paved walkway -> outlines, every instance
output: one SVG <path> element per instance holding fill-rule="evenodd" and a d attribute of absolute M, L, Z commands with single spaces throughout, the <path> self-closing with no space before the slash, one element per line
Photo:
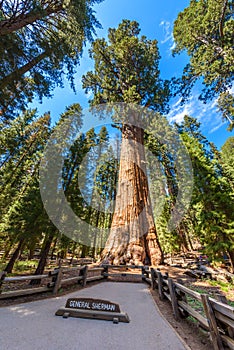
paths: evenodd
<path fill-rule="evenodd" d="M 0 308 L 0 348 L 6 350 L 122 350 L 185 350 L 186 347 L 168 323 L 161 316 L 146 285 L 141 283 L 122 283 L 106 282 L 60 297 Z M 106 299 L 120 304 L 121 311 L 126 312 L 130 318 L 130 323 L 123 323 L 115 324 L 110 321 L 94 320 L 75 318 L 71 318 L 66 319 L 54 315 L 58 308 L 65 306 L 66 300 L 71 297 L 89 297 Z"/>

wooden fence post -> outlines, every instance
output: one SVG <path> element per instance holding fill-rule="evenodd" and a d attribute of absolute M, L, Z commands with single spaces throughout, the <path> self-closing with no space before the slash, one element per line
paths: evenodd
<path fill-rule="evenodd" d="M 81 282 L 83 287 L 87 286 L 86 285 L 87 279 L 88 270 L 88 266 L 86 266 L 88 265 L 84 266 L 84 268 L 80 270 L 80 276 L 83 276 L 83 278 Z"/>
<path fill-rule="evenodd" d="M 203 294 L 201 294 L 201 297 L 203 305 L 209 325 L 211 338 L 214 348 L 214 350 L 224 350 L 224 349 L 217 325 L 213 309 L 212 310 L 212 306 L 207 295 Z"/>
<path fill-rule="evenodd" d="M 225 295 L 222 295 L 217 293 L 216 295 L 218 300 L 222 302 L 224 304 L 228 305 L 227 299 Z M 230 337 L 234 339 L 234 328 L 233 328 L 229 326 L 227 326 L 227 331 Z"/>
<path fill-rule="evenodd" d="M 0 273 L 0 295 L 2 293 L 2 289 L 1 288 L 4 281 L 5 277 L 7 274 L 7 272 L 5 271 L 1 272 Z"/>
<path fill-rule="evenodd" d="M 54 285 L 53 294 L 55 294 L 56 295 L 61 286 L 61 282 L 63 273 L 62 272 L 62 268 L 60 267 L 56 270 L 58 270 L 54 283 L 55 283 Z"/>
<path fill-rule="evenodd" d="M 184 292 L 180 290 L 179 292 L 178 299 L 179 300 L 181 300 L 185 302 L 186 303 L 188 303 L 186 293 L 184 293 Z M 184 310 L 181 310 L 181 316 L 185 317 L 186 319 L 189 315 L 189 314 L 186 310 L 182 309 Z M 179 278 L 178 280 L 177 278 L 177 282 L 182 285 L 183 285 L 183 280 Z"/>
<path fill-rule="evenodd" d="M 154 291 L 157 287 L 157 284 L 155 278 L 156 280 L 156 274 L 154 268 L 151 268 L 151 287 Z"/>
<path fill-rule="evenodd" d="M 142 273 L 142 281 L 145 281 L 146 278 L 149 278 L 149 272 L 150 274 L 148 266 L 143 266 L 141 267 Z"/>
<path fill-rule="evenodd" d="M 142 275 L 142 281 L 144 281 L 146 276 L 145 275 L 145 267 L 143 266 L 141 267 Z"/>
<path fill-rule="evenodd" d="M 157 277 L 158 281 L 158 286 L 159 296 L 160 300 L 164 300 L 165 298 L 163 291 L 163 280 L 162 275 L 160 271 L 156 270 Z"/>
<path fill-rule="evenodd" d="M 179 311 L 177 299 L 175 290 L 175 286 L 173 280 L 170 278 L 168 278 L 168 286 L 171 298 L 171 300 L 173 311 L 174 318 L 178 321 L 180 320 L 180 313 Z"/>
<path fill-rule="evenodd" d="M 105 274 L 108 274 L 108 269 L 109 265 L 103 265 L 103 269 L 104 269 L 102 273 L 102 275 L 104 275 L 104 278 L 106 279 L 109 277 L 106 275 Z"/>

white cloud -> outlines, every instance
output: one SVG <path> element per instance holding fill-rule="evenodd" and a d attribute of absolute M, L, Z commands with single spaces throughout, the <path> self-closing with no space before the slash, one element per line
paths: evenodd
<path fill-rule="evenodd" d="M 199 94 L 194 92 L 184 105 L 181 105 L 181 99 L 176 99 L 172 105 L 171 104 L 171 109 L 168 115 L 169 122 L 174 122 L 178 123 L 178 124 L 182 122 L 185 115 L 188 115 L 195 118 L 202 123 L 202 127 L 206 129 L 208 133 L 212 133 L 218 130 L 223 124 L 221 114 L 217 112 L 217 99 L 216 99 L 205 104 L 198 99 Z"/>
<path fill-rule="evenodd" d="M 225 124 L 223 123 L 225 122 L 220 122 L 220 123 L 209 131 L 210 134 L 216 131 Z"/>
<path fill-rule="evenodd" d="M 86 94 L 87 99 L 91 99 L 89 98 L 93 97 L 93 92 L 92 91 L 88 91 Z"/>
<path fill-rule="evenodd" d="M 163 19 L 160 23 L 160 27 L 162 27 L 163 31 L 163 39 L 161 40 L 161 44 L 164 44 L 169 42 L 170 46 L 170 51 L 172 51 L 175 47 L 175 43 L 173 35 L 173 24 L 171 22 L 164 20 Z"/>

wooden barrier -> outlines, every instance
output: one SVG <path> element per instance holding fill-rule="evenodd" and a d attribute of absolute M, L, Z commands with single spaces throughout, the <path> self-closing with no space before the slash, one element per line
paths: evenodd
<path fill-rule="evenodd" d="M 225 298 L 218 296 L 219 301 L 211 298 L 205 294 L 201 294 L 188 288 L 181 283 L 176 282 L 166 274 L 162 274 L 161 271 L 143 266 L 129 266 L 121 265 L 117 266 L 109 265 L 104 265 L 100 267 L 90 268 L 87 266 L 81 266 L 66 268 L 59 267 L 51 271 L 47 274 L 39 275 L 7 277 L 5 272 L 0 272 L 0 299 L 13 298 L 11 297 L 21 296 L 50 291 L 54 294 L 57 295 L 61 287 L 70 283 L 80 283 L 83 287 L 88 282 L 115 276 L 132 276 L 141 277 L 143 281 L 151 284 L 152 289 L 158 289 L 160 300 L 169 300 L 172 306 L 174 318 L 179 321 L 183 317 L 191 316 L 198 321 L 199 325 L 204 329 L 210 332 L 212 342 L 214 350 L 223 350 L 225 345 L 230 349 L 234 350 L 234 307 L 228 306 Z M 34 287 L 23 290 L 19 290 L 2 292 L 2 286 L 6 283 L 29 280 L 43 280 L 53 278 L 46 286 Z M 200 304 L 203 312 L 201 313 L 194 309 L 189 303 L 189 298 L 197 300 Z M 126 272 L 129 269 L 141 269 L 141 274 L 134 274 Z M 110 268 L 114 270 L 117 269 L 125 269 L 126 273 L 120 272 L 112 273 L 108 272 Z M 70 271 L 77 271 L 77 275 L 70 277 L 66 277 L 66 273 Z"/>
<path fill-rule="evenodd" d="M 150 271 L 148 266 L 144 266 L 140 265 L 141 266 L 133 265 L 111 265 L 103 264 L 102 266 L 104 271 L 103 272 L 102 274 L 104 278 L 113 277 L 126 277 L 136 278 L 141 277 L 142 281 L 146 281 L 147 283 L 151 284 L 151 280 L 149 276 L 150 275 Z M 126 272 L 130 269 L 139 269 L 141 270 L 141 274 Z M 122 272 L 109 272 L 109 269 L 114 270 L 125 270 Z"/>
<path fill-rule="evenodd" d="M 64 268 L 60 267 L 53 270 L 46 274 L 40 275 L 31 275 L 23 276 L 5 277 L 8 275 L 4 272 L 0 272 L 0 300 L 5 299 L 46 292 L 51 292 L 55 295 L 57 295 L 60 289 L 64 286 L 70 284 L 76 284 L 78 283 L 85 287 L 86 283 L 89 282 L 102 279 L 105 277 L 102 274 L 104 270 L 103 268 L 88 268 L 88 266 L 78 266 L 76 267 Z M 18 282 L 36 280 L 43 280 L 48 278 L 48 283 L 44 286 L 32 287 L 24 289 L 9 291 L 2 291 L 2 288 L 5 283 Z M 66 273 L 71 271 L 77 271 L 77 275 L 72 277 L 66 277 Z"/>
<path fill-rule="evenodd" d="M 163 275 L 159 270 L 151 269 L 151 285 L 153 289 L 158 289 L 160 299 L 163 300 L 167 299 L 171 302 L 174 316 L 179 321 L 181 317 L 186 317 L 191 316 L 197 320 L 202 328 L 209 331 L 214 350 L 223 350 L 225 345 L 232 350 L 234 350 L 234 307 L 229 306 L 222 296 L 219 296 L 219 300 L 214 299 L 205 294 L 201 294 L 186 287 L 182 284 L 174 281 L 166 275 Z M 190 305 L 189 306 L 188 298 L 194 299 L 200 302 L 203 309 L 203 314 L 197 311 Z"/>
<path fill-rule="evenodd" d="M 4 283 L 16 282 L 20 282 L 28 280 L 30 281 L 33 280 L 42 280 L 47 278 L 47 279 L 51 277 L 51 274 L 36 275 L 18 276 L 10 277 L 6 277 L 7 274 L 4 271 L 1 275 L 0 295 L 0 299 L 4 299 L 33 294 L 51 291 L 54 286 L 54 282 L 50 283 L 50 282 L 45 286 L 37 287 L 33 287 L 25 289 L 10 291 L 2 292 L 2 288 Z"/>

